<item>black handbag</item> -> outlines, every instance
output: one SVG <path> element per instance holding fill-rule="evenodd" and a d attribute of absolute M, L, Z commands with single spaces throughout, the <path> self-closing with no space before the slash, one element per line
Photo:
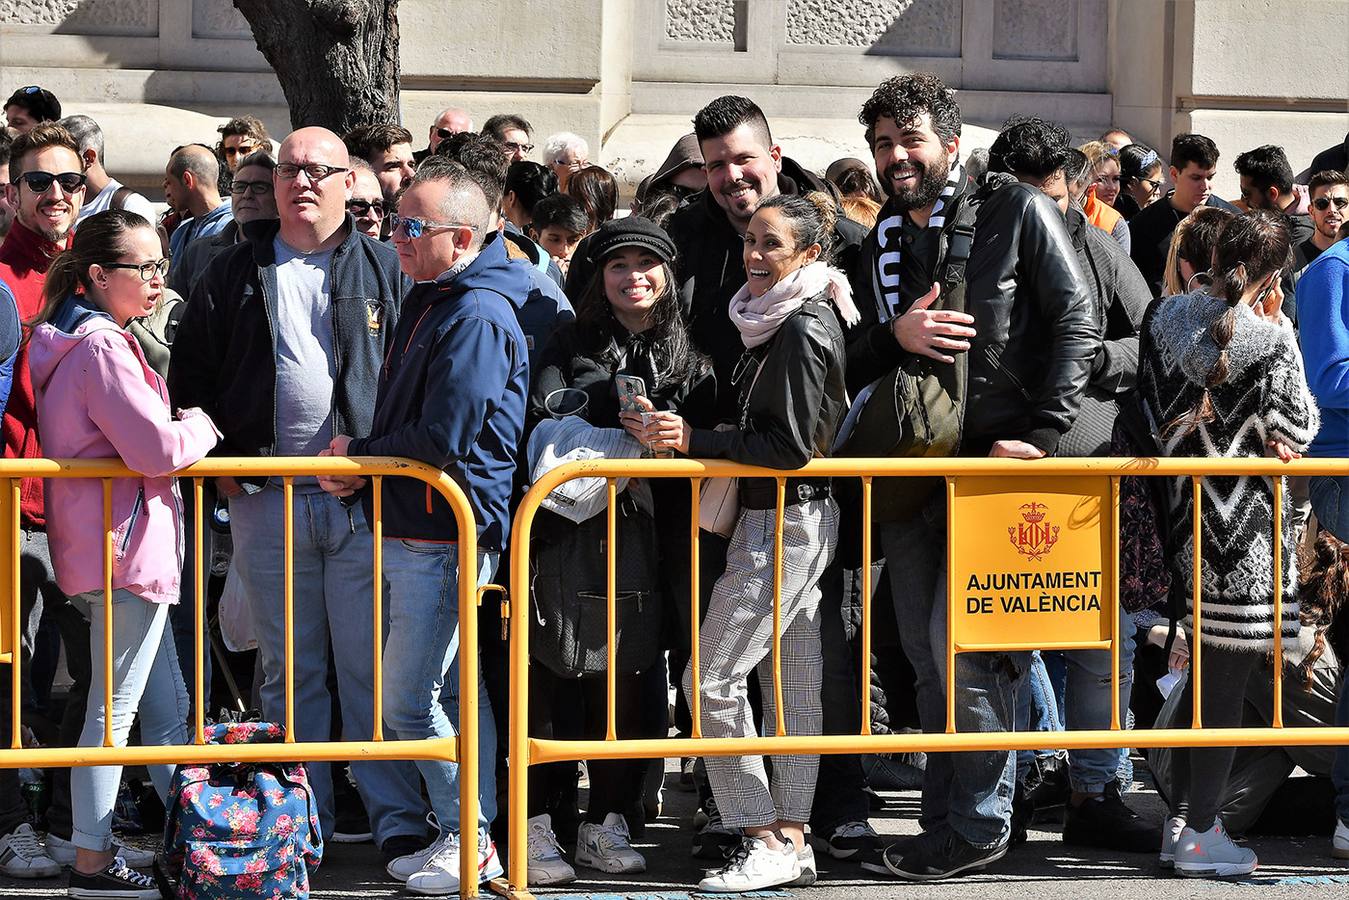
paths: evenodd
<path fill-rule="evenodd" d="M 530 656 L 562 678 L 600 677 L 607 673 L 607 510 L 578 523 L 540 509 L 531 534 L 531 593 Z M 616 672 L 638 673 L 657 663 L 662 649 L 663 599 L 658 587 L 658 555 L 655 521 L 625 492 L 619 496 L 615 519 L 616 548 L 615 555 L 616 604 L 615 611 Z"/>

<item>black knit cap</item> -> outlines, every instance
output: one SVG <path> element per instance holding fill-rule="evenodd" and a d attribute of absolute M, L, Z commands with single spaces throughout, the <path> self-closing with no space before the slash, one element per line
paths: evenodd
<path fill-rule="evenodd" d="M 676 254 L 675 245 L 664 229 L 649 219 L 637 216 L 606 221 L 589 237 L 589 258 L 593 264 L 598 265 L 610 254 L 623 247 L 636 246 L 651 251 L 667 264 L 671 264 Z"/>

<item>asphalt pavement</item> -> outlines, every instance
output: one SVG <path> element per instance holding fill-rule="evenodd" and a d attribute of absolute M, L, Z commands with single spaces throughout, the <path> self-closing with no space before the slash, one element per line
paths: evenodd
<path fill-rule="evenodd" d="M 1262 863 L 1253 877 L 1230 881 L 1180 879 L 1158 866 L 1155 855 L 1132 855 L 1065 847 L 1055 825 L 1033 826 L 1028 843 L 1017 848 L 988 871 L 940 884 L 912 884 L 870 875 L 851 863 L 835 861 L 817 851 L 821 881 L 809 888 L 762 892 L 752 896 L 766 900 L 852 900 L 893 897 L 974 900 L 1085 900 L 1091 898 L 1166 900 L 1197 897 L 1304 898 L 1340 898 L 1349 896 L 1349 866 L 1330 857 L 1328 836 L 1305 838 L 1258 838 L 1250 840 Z M 660 820 L 647 826 L 646 838 L 636 845 L 649 860 L 646 874 L 614 879 L 582 868 L 573 884 L 535 891 L 537 896 L 562 900 L 689 900 L 704 864 L 690 856 L 694 794 L 667 787 Z M 372 844 L 344 845 L 329 843 L 323 864 L 313 879 L 313 899 L 411 897 L 385 875 L 378 852 Z M 883 793 L 887 806 L 873 816 L 872 825 L 885 836 L 916 833 L 917 791 Z M 28 882 L 0 878 L 0 896 L 17 898 L 65 896 L 63 878 Z M 1160 823 L 1164 807 L 1145 781 L 1125 796 L 1132 807 Z M 670 761 L 666 785 L 677 784 L 676 761 Z"/>

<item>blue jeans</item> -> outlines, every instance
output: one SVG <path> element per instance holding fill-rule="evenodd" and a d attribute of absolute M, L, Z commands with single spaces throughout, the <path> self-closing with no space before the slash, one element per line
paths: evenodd
<path fill-rule="evenodd" d="M 1041 651 L 1031 651 L 1028 674 L 1016 695 L 1015 731 L 1026 731 L 1051 732 L 1064 730 L 1056 691 Z M 1024 781 L 1033 762 L 1037 759 L 1045 759 L 1057 756 L 1059 751 L 1047 749 L 1016 751 L 1016 777 L 1019 782 Z"/>
<path fill-rule="evenodd" d="M 294 727 L 296 741 L 329 742 L 332 706 L 326 683 L 330 641 L 335 658 L 344 740 L 369 740 L 373 733 L 373 541 L 359 504 L 347 507 L 326 492 L 296 490 L 293 497 Z M 269 486 L 258 493 L 230 498 L 234 561 L 244 586 L 255 629 L 264 676 L 261 694 L 264 717 L 285 724 L 285 707 L 283 490 L 278 486 Z M 377 845 L 396 835 L 425 835 L 425 814 L 416 767 L 409 761 L 352 762 L 352 772 L 369 817 Z M 325 836 L 331 835 L 334 826 L 332 783 L 328 763 L 311 763 L 310 780 L 320 804 L 320 823 Z"/>
<path fill-rule="evenodd" d="M 945 498 L 940 496 L 911 519 L 881 526 L 881 540 L 890 574 L 902 645 L 915 671 L 916 701 L 923 732 L 943 733 L 946 723 L 946 654 L 947 630 Z M 981 848 L 996 847 L 1008 839 L 1015 778 L 1015 755 L 1010 752 L 949 752 L 928 755 L 919 822 L 925 831 L 946 823 L 967 842 Z M 955 726 L 958 732 L 1012 731 L 1014 723 L 1015 691 L 1030 665 L 1028 652 L 1006 653 L 963 653 L 956 656 Z"/>
<path fill-rule="evenodd" d="M 384 541 L 384 571 L 389 587 L 389 626 L 384 648 L 383 714 L 387 728 L 402 740 L 449 738 L 457 734 L 459 629 L 458 624 L 459 553 L 457 545 L 391 538 Z M 478 702 L 480 828 L 486 828 L 496 816 L 496 730 L 485 682 L 479 677 Z M 417 760 L 430 802 L 442 828 L 457 832 L 460 826 L 459 765 L 439 760 Z M 488 582 L 496 569 L 497 553 L 479 554 L 478 586 Z"/>
<path fill-rule="evenodd" d="M 142 742 L 146 745 L 186 744 L 187 738 L 188 695 L 179 671 L 172 633 L 167 628 L 169 605 L 149 602 L 127 590 L 116 589 L 113 596 L 112 723 L 114 746 L 125 746 L 129 730 L 139 708 Z M 87 766 L 74 768 L 70 774 L 73 823 L 72 841 L 77 847 L 97 852 L 111 849 L 113 809 L 121 781 L 122 766 Z M 91 684 L 79 746 L 99 746 L 103 743 L 105 728 L 105 669 L 104 636 L 106 627 L 103 592 L 91 592 L 72 598 L 72 602 L 88 611 L 90 623 Z M 147 767 L 161 799 L 167 798 L 174 765 L 153 765 Z"/>

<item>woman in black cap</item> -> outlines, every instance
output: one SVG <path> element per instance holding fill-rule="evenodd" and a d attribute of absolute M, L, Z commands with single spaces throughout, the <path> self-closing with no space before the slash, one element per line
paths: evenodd
<path fill-rule="evenodd" d="M 630 217 L 603 223 L 588 242 L 594 273 L 576 305 L 576 320 L 559 328 L 541 354 L 531 396 L 531 422 L 573 414 L 598 428 L 620 428 L 620 395 L 640 386 L 639 400 L 652 409 L 674 411 L 706 426 L 713 423 L 716 391 L 709 361 L 691 346 L 674 287 L 671 265 L 676 250 L 667 233 L 646 218 Z M 630 845 L 630 835 L 643 827 L 642 789 L 647 760 L 589 761 L 590 803 L 577 832 L 576 863 L 608 873 L 643 872 L 646 860 Z M 531 733 L 578 731 L 567 738 L 603 739 L 606 732 L 606 679 L 574 677 L 574 673 L 550 671 L 546 664 L 533 666 L 531 677 Z M 557 884 L 575 875 L 560 855 L 551 826 L 566 834 L 569 800 L 561 782 L 568 778 L 574 795 L 575 768 L 531 778 L 529 884 Z M 643 672 L 615 671 L 616 730 L 622 738 L 663 737 L 667 731 L 666 672 L 661 654 Z M 622 526 L 650 528 L 653 546 L 687 554 L 689 510 L 688 483 L 657 479 L 648 484 L 660 527 L 647 515 L 633 513 Z M 652 590 L 678 592 L 676 571 L 688 571 L 673 558 L 664 558 L 661 569 L 673 574 Z M 540 539 L 540 528 L 580 527 L 540 510 L 534 537 Z M 645 625 L 662 631 L 662 616 L 653 614 Z M 630 532 L 623 530 L 617 540 L 620 555 Z M 656 607 L 671 611 L 674 602 L 660 602 Z M 548 810 L 558 815 L 556 824 L 545 818 Z"/>

